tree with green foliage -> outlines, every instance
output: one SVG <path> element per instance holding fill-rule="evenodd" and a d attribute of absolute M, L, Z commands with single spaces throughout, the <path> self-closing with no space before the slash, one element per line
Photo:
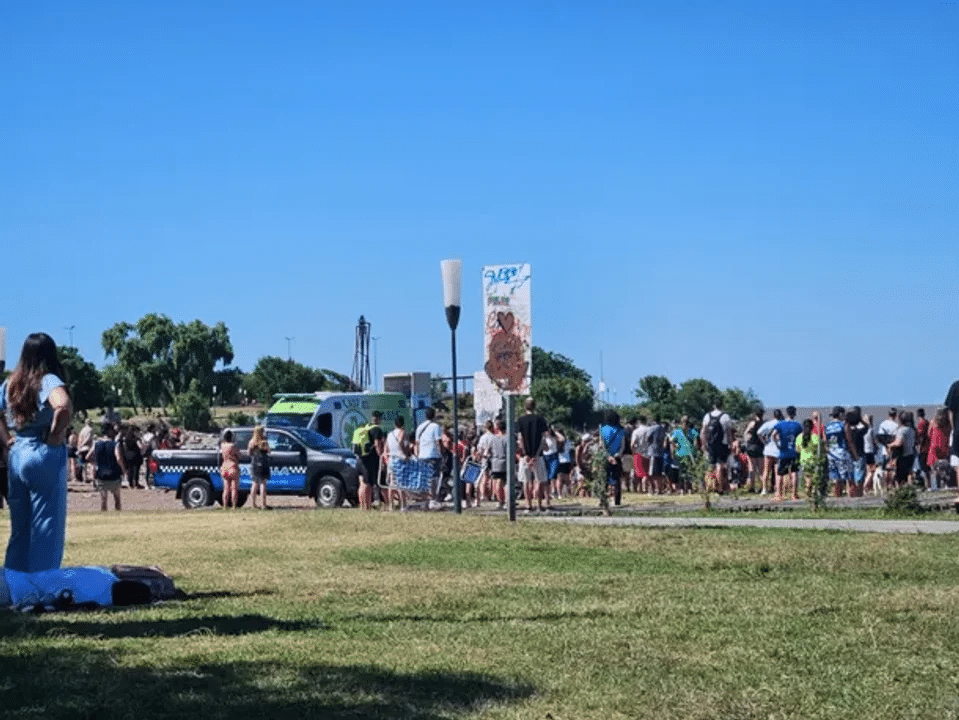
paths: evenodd
<path fill-rule="evenodd" d="M 762 407 L 762 403 L 751 387 L 745 391 L 737 387 L 733 387 L 725 390 L 723 394 L 725 411 L 734 419 L 741 420 L 748 418 L 757 406 Z"/>
<path fill-rule="evenodd" d="M 430 379 L 430 390 L 431 404 L 435 405 L 440 403 L 445 405 L 444 400 L 450 391 L 450 386 L 448 381 L 444 379 L 440 374 L 432 373 Z"/>
<path fill-rule="evenodd" d="M 101 407 L 109 404 L 113 405 L 124 404 L 133 405 L 132 401 L 134 396 L 130 376 L 115 364 L 105 365 L 100 372 L 101 390 Z"/>
<path fill-rule="evenodd" d="M 216 364 L 228 365 L 233 359 L 233 350 L 226 325 L 222 321 L 211 327 L 198 320 L 176 324 L 165 315 L 147 314 L 134 324 L 119 322 L 102 334 L 102 345 L 107 357 L 115 357 L 117 367 L 128 379 L 135 400 L 149 407 L 173 400 L 176 396 L 193 391 L 193 382 L 197 382 L 197 392 L 208 398 L 213 388 Z"/>
<path fill-rule="evenodd" d="M 555 377 L 560 377 L 572 379 L 590 385 L 591 377 L 586 371 L 576 366 L 572 360 L 561 354 L 543 350 L 541 347 L 533 346 L 532 351 L 532 376 L 533 380 Z"/>
<path fill-rule="evenodd" d="M 319 371 L 326 380 L 328 390 L 339 392 L 357 392 L 361 390 L 350 377 L 341 373 L 328 369 L 320 369 Z"/>
<path fill-rule="evenodd" d="M 241 392 L 245 375 L 239 368 L 232 367 L 219 370 L 214 373 L 213 386 L 217 389 L 213 395 L 213 401 L 216 403 L 232 405 L 237 404 L 242 400 Z"/>
<path fill-rule="evenodd" d="M 725 411 L 734 419 L 743 419 L 748 417 L 756 406 L 762 406 L 762 402 L 751 388 L 745 391 L 736 387 L 721 390 L 710 381 L 699 378 L 687 380 L 677 388 L 666 376 L 649 375 L 640 379 L 635 393 L 650 414 L 660 416 L 665 419 L 677 419 L 683 415 L 688 415 L 695 423 L 711 410 L 716 399 L 722 397 Z"/>
<path fill-rule="evenodd" d="M 532 375 L 531 394 L 536 401 L 539 408 L 552 420 L 561 423 L 570 428 L 581 428 L 593 421 L 594 396 L 591 384 L 591 379 L 588 373 L 574 365 L 570 359 L 561 354 L 545 351 L 535 345 L 532 349 Z"/>
<path fill-rule="evenodd" d="M 694 420 L 694 425 L 711 410 L 717 398 L 722 397 L 722 391 L 710 381 L 699 378 L 684 381 L 676 391 L 677 411 L 679 415 L 687 415 Z"/>
<path fill-rule="evenodd" d="M 640 379 L 638 388 L 634 391 L 636 396 L 645 407 L 648 413 L 653 416 L 668 420 L 676 419 L 680 414 L 677 409 L 677 389 L 669 379 L 664 376 L 654 375 L 649 375 Z"/>
<path fill-rule="evenodd" d="M 243 377 L 243 386 L 248 396 L 267 406 L 272 403 L 274 394 L 281 393 L 307 393 L 330 389 L 326 374 L 290 359 L 285 359 L 275 356 L 264 356 L 258 360 L 254 370 Z"/>
<path fill-rule="evenodd" d="M 101 375 L 94 364 L 84 359 L 75 347 L 67 346 L 61 346 L 58 351 L 60 360 L 66 373 L 74 410 L 79 413 L 85 415 L 87 411 L 93 408 L 100 407 L 104 404 L 103 388 L 101 382 Z"/>
<path fill-rule="evenodd" d="M 200 431 L 207 431 L 211 429 L 211 422 L 210 399 L 201 386 L 199 380 L 194 379 L 186 391 L 175 395 L 171 404 L 171 410 L 174 416 L 187 430 Z"/>

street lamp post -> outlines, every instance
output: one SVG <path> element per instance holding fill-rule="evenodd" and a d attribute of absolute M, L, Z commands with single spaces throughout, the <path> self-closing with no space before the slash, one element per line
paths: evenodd
<path fill-rule="evenodd" d="M 462 513 L 458 449 L 459 434 L 458 429 L 458 406 L 456 352 L 456 330 L 460 317 L 462 261 L 458 259 L 441 260 L 441 271 L 443 284 L 444 302 L 446 318 L 451 331 L 451 347 L 453 390 L 453 438 L 454 442 L 453 455 L 454 508 L 457 514 Z"/>

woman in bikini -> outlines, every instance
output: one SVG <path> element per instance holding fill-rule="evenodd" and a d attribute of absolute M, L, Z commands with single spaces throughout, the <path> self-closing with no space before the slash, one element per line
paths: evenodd
<path fill-rule="evenodd" d="M 232 431 L 228 430 L 224 434 L 220 446 L 220 451 L 222 459 L 220 470 L 223 486 L 221 501 L 224 509 L 230 506 L 236 508 L 238 501 L 238 485 L 240 472 L 239 463 L 239 452 L 235 445 Z"/>

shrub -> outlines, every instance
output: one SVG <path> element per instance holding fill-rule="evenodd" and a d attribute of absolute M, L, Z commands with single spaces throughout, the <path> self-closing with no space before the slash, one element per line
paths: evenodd
<path fill-rule="evenodd" d="M 803 479 L 805 480 L 807 497 L 814 510 L 820 510 L 824 508 L 829 486 L 828 465 L 826 456 L 819 456 L 803 468 Z"/>
<path fill-rule="evenodd" d="M 608 461 L 610 456 L 601 439 L 597 439 L 594 446 L 590 467 L 593 477 L 593 496 L 599 499 L 599 506 L 605 514 L 609 515 L 609 488 L 607 478 L 607 469 Z"/>
<path fill-rule="evenodd" d="M 898 488 L 887 496 L 885 502 L 885 513 L 889 515 L 918 515 L 923 513 L 924 509 L 920 503 L 918 491 L 915 485 L 908 484 Z"/>
<path fill-rule="evenodd" d="M 227 414 L 227 425 L 233 427 L 248 426 L 254 424 L 252 416 L 242 411 L 232 411 Z"/>
<path fill-rule="evenodd" d="M 211 416 L 208 396 L 200 390 L 199 382 L 195 378 L 191 383 L 188 391 L 175 396 L 171 404 L 172 414 L 180 419 L 184 429 L 195 431 L 208 431 L 211 426 Z"/>

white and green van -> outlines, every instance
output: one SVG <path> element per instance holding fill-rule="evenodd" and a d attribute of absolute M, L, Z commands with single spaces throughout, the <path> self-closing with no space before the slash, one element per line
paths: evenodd
<path fill-rule="evenodd" d="M 274 395 L 275 401 L 268 411 L 265 420 L 266 426 L 283 426 L 306 427 L 330 439 L 342 448 L 350 449 L 354 432 L 358 427 L 368 424 L 374 409 L 382 413 L 382 427 L 386 433 L 393 428 L 396 415 L 404 416 L 407 430 L 414 426 L 408 399 L 401 393 L 358 392 L 354 393 L 328 392 L 310 393 L 286 393 Z"/>

